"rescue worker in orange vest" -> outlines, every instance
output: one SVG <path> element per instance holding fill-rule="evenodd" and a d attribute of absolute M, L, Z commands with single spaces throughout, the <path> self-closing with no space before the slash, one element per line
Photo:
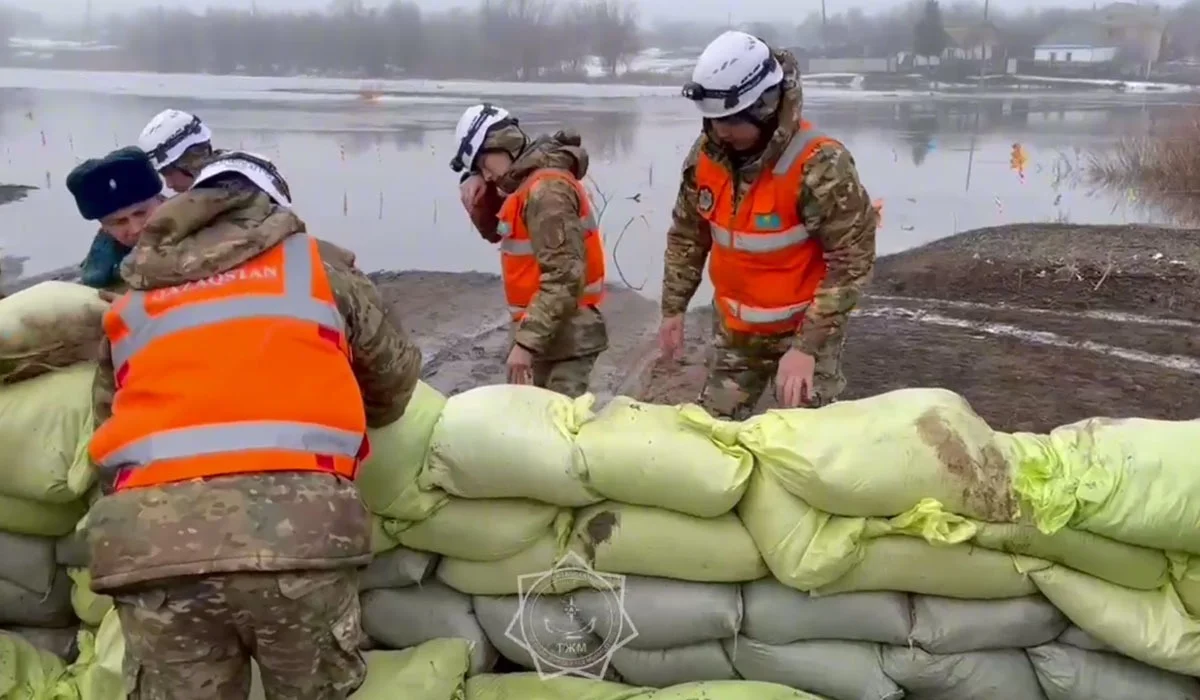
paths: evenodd
<path fill-rule="evenodd" d="M 530 141 L 508 111 L 485 103 L 468 108 L 457 123 L 456 134 L 458 149 L 450 166 L 464 176 L 460 186 L 463 202 L 483 236 L 499 242 L 503 283 L 513 325 L 512 346 L 506 363 L 508 382 L 544 387 L 574 398 L 585 393 L 598 355 L 609 346 L 606 325 L 600 310 L 605 291 L 605 254 L 592 204 L 582 181 L 590 162 L 577 134 L 565 130 Z M 497 212 L 484 212 L 491 186 L 500 193 Z M 480 221 L 496 218 L 495 236 Z"/>
<path fill-rule="evenodd" d="M 683 93 L 698 106 L 705 124 L 683 165 L 682 178 L 667 237 L 659 344 L 663 359 L 673 359 L 684 343 L 684 315 L 701 282 L 707 259 L 714 292 L 714 341 L 708 357 L 708 376 L 699 401 L 713 414 L 738 419 L 748 417 L 772 380 L 780 407 L 819 406 L 835 400 L 846 386 L 840 365 L 848 318 L 874 265 L 878 214 L 858 176 L 853 158 L 845 148 L 803 119 L 800 74 L 792 54 L 770 49 L 763 41 L 743 32 L 729 31 L 716 38 L 703 52 Z"/>
<path fill-rule="evenodd" d="M 291 210 L 282 180 L 269 160 L 251 154 L 228 151 L 199 171 L 192 189 L 161 204 L 120 268 L 130 291 L 115 300 L 104 320 L 105 334 L 94 389 L 95 432 L 88 447 L 105 493 L 88 514 L 92 590 L 114 596 L 126 644 L 126 687 L 131 697 L 180 700 L 243 700 L 249 691 L 251 656 L 257 661 L 267 699 L 346 698 L 364 679 L 356 570 L 371 560 L 369 517 L 353 480 L 369 450 L 366 430 L 401 419 L 419 378 L 420 352 L 391 320 L 374 285 L 347 261 L 305 233 L 305 225 Z M 108 190 L 103 181 L 80 190 L 102 198 Z"/>

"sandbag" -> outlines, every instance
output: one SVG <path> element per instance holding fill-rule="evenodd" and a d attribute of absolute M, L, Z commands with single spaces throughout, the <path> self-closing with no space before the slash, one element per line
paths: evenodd
<path fill-rule="evenodd" d="M 477 499 L 525 498 L 566 507 L 580 507 L 598 502 L 603 498 L 588 488 L 586 468 L 574 441 L 580 423 L 589 417 L 592 398 L 589 394 L 574 400 L 552 391 L 528 385 L 491 385 L 472 389 L 449 399 L 432 434 L 428 464 L 419 481 L 423 489 L 440 488 L 455 496 Z"/>
<path fill-rule="evenodd" d="M 942 656 L 930 654 L 920 649 L 905 647 L 884 647 L 882 653 L 884 672 L 906 691 L 905 700 L 1046 700 L 1029 660 L 1023 650 L 995 650 Z"/>
<path fill-rule="evenodd" d="M 437 564 L 437 556 L 426 552 L 416 551 L 401 547 L 377 555 L 368 566 L 364 568 L 359 577 L 359 590 L 364 591 L 383 588 L 402 588 L 420 583 L 432 574 Z"/>
<path fill-rule="evenodd" d="M 911 626 L 909 597 L 906 593 L 888 592 L 851 593 L 818 597 L 785 586 L 772 577 L 742 585 L 744 612 L 743 634 L 761 643 L 772 645 L 783 645 L 812 640 L 838 640 L 872 642 L 896 645 L 907 644 Z"/>
<path fill-rule="evenodd" d="M 0 300 L 0 383 L 11 384 L 27 380 L 54 370 L 96 360 L 104 334 L 102 320 L 110 305 L 100 297 L 96 289 L 78 284 L 59 281 L 44 281 Z"/>
<path fill-rule="evenodd" d="M 0 632 L 0 698 L 25 699 L 49 698 L 55 687 L 65 673 L 65 666 L 63 661 L 50 652 L 39 648 L 20 636 Z"/>
<path fill-rule="evenodd" d="M 92 386 L 95 370 L 93 364 L 79 364 L 13 385 L 0 386 L 0 454 L 4 454 L 5 468 L 0 483 L 0 494 L 37 503 L 66 504 L 81 500 L 94 481 L 95 476 L 87 455 L 87 445 L 92 432 Z M 9 531 L 28 532 L 33 528 L 4 528 Z M 69 529 L 53 533 L 30 533 L 60 535 L 68 533 Z"/>
<path fill-rule="evenodd" d="M 825 696 L 833 700 L 901 700 L 905 694 L 883 671 L 879 645 L 875 643 L 843 641 L 813 641 L 777 646 L 765 644 L 757 640 L 744 637 L 726 642 L 726 651 L 738 673 L 745 679 L 776 683 Z"/>
<path fill-rule="evenodd" d="M 78 626 L 73 626 L 62 628 L 11 627 L 0 629 L 0 633 L 15 634 L 39 649 L 50 652 L 60 659 L 69 662 L 75 658 L 77 651 L 77 635 L 79 630 Z"/>
<path fill-rule="evenodd" d="M 1200 700 L 1200 683 L 1196 679 L 1159 670 L 1124 657 L 1088 651 L 1059 644 L 1051 644 L 1028 649 L 1027 652 L 1047 700 L 1129 700 L 1137 698 L 1160 700 Z"/>
<path fill-rule="evenodd" d="M 1200 557 L 1179 553 L 1175 553 L 1170 556 L 1172 563 L 1172 581 L 1175 589 L 1188 613 L 1196 618 L 1200 618 Z"/>
<path fill-rule="evenodd" d="M 488 671 L 495 662 L 496 652 L 489 643 L 474 615 L 471 598 L 433 581 L 423 585 L 399 589 L 384 589 L 368 591 L 361 595 L 363 631 L 386 648 L 399 649 L 417 646 L 433 639 L 446 638 L 459 638 L 468 640 L 473 644 L 471 668 L 474 673 Z"/>
<path fill-rule="evenodd" d="M 427 451 L 432 433 L 446 403 L 446 396 L 419 380 L 403 416 L 388 426 L 368 431 L 372 454 L 359 468 L 356 479 L 362 497 L 371 512 L 381 516 L 402 520 L 421 520 L 432 514 L 447 496 L 439 491 L 421 490 L 418 486 L 418 477 L 425 465 Z"/>
<path fill-rule="evenodd" d="M 1021 498 L 1031 506 L 1033 519 L 1043 532 L 1054 532 L 1069 526 L 1124 542 L 1149 548 L 1200 554 L 1200 531 L 1194 525 L 1200 521 L 1200 470 L 1195 469 L 1195 455 L 1200 452 L 1200 420 L 1182 421 L 1094 418 L 1055 429 L 1047 436 L 1020 434 L 1011 436 L 1009 450 L 1018 466 L 1014 485 Z"/>
<path fill-rule="evenodd" d="M 0 579 L 35 593 L 46 593 L 51 588 L 56 571 L 56 540 L 52 538 L 17 534 L 0 531 Z"/>
<path fill-rule="evenodd" d="M 1039 595 L 1003 600 L 966 600 L 927 596 L 914 596 L 912 600 L 913 624 L 910 642 L 929 652 L 942 655 L 996 649 L 1022 648 L 1043 645 L 1055 640 L 1066 628 L 1068 623 L 1064 615 L 1044 598 Z"/>
<path fill-rule="evenodd" d="M 630 684 L 658 688 L 663 688 L 684 683 L 731 680 L 738 677 L 724 650 L 721 641 L 710 641 L 676 648 L 657 650 L 641 650 L 624 647 L 612 652 L 612 664 L 625 682 Z"/>
<path fill-rule="evenodd" d="M 732 510 L 744 493 L 753 465 L 753 457 L 735 441 L 740 424 L 714 419 L 697 406 L 678 407 L 649 404 L 618 395 L 596 417 L 583 424 L 575 438 L 591 487 L 606 498 L 625 503 L 667 509 L 698 517 L 716 517 Z"/>
<path fill-rule="evenodd" d="M 906 512 L 928 497 L 937 500 L 950 512 L 989 522 L 1010 522 L 1018 509 L 1011 488 L 1011 469 L 994 433 L 961 396 L 944 389 L 903 389 L 860 400 L 840 402 L 818 409 L 774 410 L 746 421 L 737 439 L 757 457 L 761 469 L 780 479 L 787 490 L 817 509 L 836 515 L 890 517 Z"/>
<path fill-rule="evenodd" d="M 114 601 L 111 596 L 96 593 L 91 590 L 91 582 L 90 571 L 85 568 L 70 567 L 66 570 L 72 582 L 71 595 L 72 609 L 76 616 L 86 624 L 95 627 L 99 626 L 109 611 L 113 609 Z"/>
<path fill-rule="evenodd" d="M 753 540 L 737 516 L 731 513 L 715 518 L 698 518 L 671 511 L 608 501 L 579 511 L 576 517 L 573 540 L 583 546 L 593 567 L 601 572 L 659 577 L 702 582 L 738 582 L 755 580 L 767 576 L 768 570 L 757 550 Z"/>
<path fill-rule="evenodd" d="M 79 634 L 79 656 L 68 670 L 67 684 L 78 693 L 79 700 L 121 700 L 126 697 L 123 663 L 125 652 L 125 645 L 118 613 L 112 609 L 105 617 L 95 633 L 84 631 Z"/>
<path fill-rule="evenodd" d="M 1109 652 L 1114 651 L 1111 647 L 1073 624 L 1069 624 L 1056 641 L 1060 644 L 1067 645 L 1088 651 Z"/>
<path fill-rule="evenodd" d="M 512 595 L 520 592 L 519 582 L 522 576 L 542 574 L 553 569 L 567 551 L 567 543 L 556 536 L 554 532 L 548 530 L 544 536 L 528 548 L 511 557 L 496 562 L 480 562 L 444 557 L 438 566 L 436 573 L 438 579 L 452 588 L 466 594 L 495 596 Z M 553 580 L 550 591 L 557 593 L 566 593 L 587 585 L 576 577 Z"/>
<path fill-rule="evenodd" d="M 9 625 L 42 627 L 67 627 L 75 622 L 71 602 L 72 582 L 64 569 L 57 569 L 49 591 L 35 592 L 0 579 L 0 625 Z"/>
<path fill-rule="evenodd" d="M 1158 591 L 1139 591 L 1120 587 L 1061 566 L 1055 566 L 1030 573 L 1030 577 L 1046 598 L 1083 630 L 1125 655 L 1156 667 L 1192 676 L 1200 676 L 1200 620 L 1190 618 L 1173 586 L 1165 585 Z"/>
<path fill-rule="evenodd" d="M 737 636 L 742 625 L 742 601 L 738 585 L 702 583 L 648 577 L 628 576 L 624 581 L 620 604 L 637 633 L 624 647 L 633 650 L 650 650 L 673 649 Z M 595 619 L 597 634 L 603 638 L 616 638 L 621 631 L 619 626 L 623 618 L 613 614 L 612 593 L 583 589 L 574 593 L 574 602 L 581 612 L 582 619 Z"/>
<path fill-rule="evenodd" d="M 826 700 L 817 696 L 779 685 L 747 681 L 705 681 L 679 685 L 659 690 L 639 688 L 616 683 L 566 677 L 543 680 L 535 674 L 510 674 L 494 675 L 486 674 L 467 678 L 465 700 Z"/>
<path fill-rule="evenodd" d="M 580 620 L 590 620 L 586 613 L 573 616 L 566 607 L 567 597 L 558 602 L 550 598 L 528 599 L 528 606 L 517 596 L 479 596 L 474 598 L 474 613 L 487 637 L 502 656 L 523 668 L 551 674 L 567 669 L 577 674 L 595 678 L 616 679 L 616 672 L 609 660 L 618 638 L 580 629 Z"/>
<path fill-rule="evenodd" d="M 512 556 L 529 547 L 553 527 L 556 519 L 563 510 L 556 506 L 524 499 L 478 499 L 451 498 L 427 519 L 410 525 L 385 521 L 384 525 L 402 545 L 412 549 L 434 552 L 442 555 L 474 561 L 498 561 Z M 562 525 L 569 529 L 569 518 Z"/>
<path fill-rule="evenodd" d="M 90 551 L 85 532 L 77 529 L 76 531 L 55 539 L 55 560 L 58 565 L 70 567 L 87 567 L 90 562 Z"/>
<path fill-rule="evenodd" d="M 73 531 L 76 524 L 87 511 L 88 505 L 82 501 L 75 501 L 64 503 L 42 503 L 31 499 L 15 498 L 0 493 L 0 530 L 8 532 L 55 537 L 66 535 Z M 0 435 L 4 428 L 0 425 Z M 0 396 L 0 405 L 4 402 Z"/>

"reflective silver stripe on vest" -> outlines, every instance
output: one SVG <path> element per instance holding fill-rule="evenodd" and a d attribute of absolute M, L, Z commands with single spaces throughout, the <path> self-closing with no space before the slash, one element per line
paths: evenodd
<path fill-rule="evenodd" d="M 603 292 L 605 284 L 604 281 L 599 281 L 585 286 L 583 294 L 588 295 L 598 294 Z M 510 304 L 509 309 L 511 313 L 516 314 L 523 313 L 526 307 L 511 305 Z"/>
<path fill-rule="evenodd" d="M 178 332 L 227 321 L 261 318 L 283 318 L 311 322 L 344 332 L 344 321 L 335 305 L 315 299 L 312 295 L 313 258 L 307 234 L 293 234 L 283 241 L 283 274 L 284 291 L 283 295 L 245 295 L 203 302 L 191 303 L 152 317 L 146 312 L 145 305 L 148 291 L 131 291 L 129 300 L 119 314 L 129 331 L 125 338 L 112 344 L 114 365 L 119 368 L 154 340 Z"/>
<path fill-rule="evenodd" d="M 531 241 L 527 239 L 523 240 L 515 240 L 510 237 L 506 237 L 501 240 L 500 246 L 501 252 L 505 254 L 520 256 L 532 256 L 534 253 Z M 579 218 L 585 233 L 596 230 L 597 226 L 594 218 L 590 213 Z"/>
<path fill-rule="evenodd" d="M 781 176 L 790 171 L 796 161 L 814 139 L 825 138 L 824 134 L 814 129 L 799 130 L 793 135 L 784 151 L 774 165 L 772 171 L 775 176 Z"/>
<path fill-rule="evenodd" d="M 728 308 L 730 313 L 736 318 L 750 324 L 766 324 L 789 321 L 805 313 L 809 306 L 808 302 L 799 303 L 780 307 L 753 307 L 733 300 L 727 297 L 722 297 Z"/>
<path fill-rule="evenodd" d="M 314 425 L 287 422 L 256 421 L 251 422 L 201 426 L 163 432 L 137 440 L 104 457 L 100 464 L 106 471 L 134 465 L 145 465 L 158 461 L 254 450 L 283 450 L 355 458 L 358 454 L 363 442 L 363 434 Z"/>
<path fill-rule="evenodd" d="M 731 231 L 719 226 L 710 223 L 710 228 L 714 244 L 723 248 L 752 253 L 769 253 L 785 249 L 807 241 L 809 236 L 804 226 L 798 225 L 776 232 L 765 232 L 757 231 L 751 232 Z"/>

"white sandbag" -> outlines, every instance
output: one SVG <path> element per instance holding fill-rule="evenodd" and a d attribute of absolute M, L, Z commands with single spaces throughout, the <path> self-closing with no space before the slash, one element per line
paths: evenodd
<path fill-rule="evenodd" d="M 590 416 L 591 395 L 573 400 L 557 393 L 536 387 L 519 385 L 488 385 L 450 397 L 433 431 L 427 467 L 418 480 L 423 489 L 438 488 L 462 498 L 524 498 L 566 507 L 579 507 L 599 502 L 603 498 L 588 488 L 584 461 L 578 454 L 574 438 L 581 421 Z"/>
<path fill-rule="evenodd" d="M 472 655 L 472 673 L 486 672 L 494 665 L 496 654 L 475 617 L 470 598 L 434 581 L 422 585 L 399 589 L 380 589 L 364 592 L 361 597 L 363 630 L 367 635 L 388 648 L 401 649 L 417 646 L 433 639 L 446 638 L 464 638 L 474 644 Z"/>
<path fill-rule="evenodd" d="M 1040 595 L 993 601 L 977 601 L 917 595 L 912 598 L 913 624 L 910 642 L 933 654 L 949 654 L 996 649 L 1025 648 L 1049 643 L 1058 637 L 1067 627 L 1068 621 L 1060 611 Z"/>
<path fill-rule="evenodd" d="M 9 533 L 0 531 L 0 579 L 35 593 L 47 593 L 51 587 L 56 571 L 56 542 L 54 538 Z"/>
<path fill-rule="evenodd" d="M 737 678 L 737 674 L 727 656 L 720 641 L 710 641 L 694 645 L 662 650 L 638 650 L 625 647 L 612 652 L 612 665 L 627 684 L 646 687 L 663 688 L 692 682 L 732 680 Z"/>
<path fill-rule="evenodd" d="M 523 499 L 479 499 L 449 498 L 438 510 L 425 520 L 413 523 L 384 521 L 384 528 L 401 544 L 411 549 L 434 552 L 446 556 L 473 561 L 498 561 L 512 556 L 529 547 L 548 531 L 560 513 L 567 512 L 554 505 Z"/>
<path fill-rule="evenodd" d="M 1200 682 L 1193 678 L 1159 670 L 1123 656 L 1088 651 L 1061 644 L 1050 644 L 1029 649 L 1027 653 L 1048 700 L 1135 700 L 1141 698 L 1157 700 L 1200 700 Z"/>
<path fill-rule="evenodd" d="M 73 625 L 63 628 L 13 627 L 3 627 L 0 632 L 7 632 L 21 637 L 37 648 L 51 653 L 67 662 L 73 661 L 78 652 L 77 641 L 79 626 Z"/>
<path fill-rule="evenodd" d="M 606 498 L 626 503 L 668 509 L 699 517 L 714 517 L 731 511 L 745 491 L 753 466 L 753 456 L 736 442 L 740 424 L 713 418 L 697 406 L 649 405 L 618 395 L 598 415 L 581 426 L 576 440 L 592 488 Z"/>
<path fill-rule="evenodd" d="M 1023 650 L 997 650 L 948 655 L 934 655 L 920 649 L 907 647 L 884 647 L 882 654 L 884 672 L 906 691 L 905 700 L 1046 700 L 1029 660 Z"/>
<path fill-rule="evenodd" d="M 0 580 L 0 625 L 8 625 L 59 628 L 69 626 L 75 622 L 71 601 L 72 582 L 64 569 L 58 568 L 49 592 L 34 592 L 6 581 Z"/>
<path fill-rule="evenodd" d="M 431 576 L 437 565 L 437 556 L 427 552 L 416 551 L 400 547 L 375 556 L 371 563 L 361 571 L 359 579 L 359 590 L 364 591 L 383 588 L 401 588 L 417 584 Z"/>
<path fill-rule="evenodd" d="M 579 675 L 595 678 L 617 679 L 615 668 L 611 664 L 609 651 L 613 645 L 613 640 L 602 635 L 581 630 L 580 619 L 589 619 L 566 607 L 569 597 L 558 599 L 552 596 L 528 599 L 528 605 L 523 605 L 520 596 L 476 596 L 473 602 L 476 617 L 487 637 L 503 657 L 524 668 L 549 673 L 567 669 Z"/>
<path fill-rule="evenodd" d="M 54 370 L 97 359 L 101 339 L 104 337 L 102 319 L 109 306 L 94 288 L 74 283 L 50 280 L 36 284 L 0 300 L 0 382 L 13 383 L 27 380 Z"/>
<path fill-rule="evenodd" d="M 1101 652 L 1115 652 L 1110 646 L 1092 636 L 1092 635 L 1073 624 L 1069 624 L 1056 641 L 1061 644 L 1072 646 L 1083 650 Z"/>
<path fill-rule="evenodd" d="M 854 593 L 816 597 L 786 586 L 772 577 L 742 585 L 744 612 L 743 634 L 764 644 L 783 645 L 803 641 L 832 639 L 902 645 L 907 643 L 911 627 L 911 615 L 908 594 L 893 592 L 876 592 Z"/>
<path fill-rule="evenodd" d="M 726 650 L 737 672 L 747 680 L 777 683 L 836 700 L 900 700 L 905 694 L 883 671 L 879 644 L 864 642 L 836 641 L 812 641 L 778 646 L 765 644 L 757 640 L 744 637 L 726 642 Z"/>
<path fill-rule="evenodd" d="M 625 647 L 634 650 L 653 650 L 670 649 L 735 637 L 741 628 L 742 614 L 741 595 L 737 584 L 713 584 L 634 576 L 627 576 L 621 594 L 621 603 L 637 634 Z M 582 613 L 583 619 L 595 619 L 597 634 L 603 638 L 612 638 L 621 631 L 616 628 L 623 618 L 613 614 L 613 594 L 594 590 L 579 590 L 574 595 L 574 601 Z"/>

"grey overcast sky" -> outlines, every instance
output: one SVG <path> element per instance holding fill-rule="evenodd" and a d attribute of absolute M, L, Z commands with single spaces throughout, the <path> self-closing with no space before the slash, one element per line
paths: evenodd
<path fill-rule="evenodd" d="M 695 19 L 722 20 L 730 16 L 736 21 L 776 20 L 789 16 L 798 21 L 811 11 L 820 10 L 821 0 L 690 0 L 682 5 L 676 0 L 635 0 L 646 20 L 680 15 L 678 11 L 681 6 L 688 6 L 687 15 Z M 204 6 L 249 8 L 254 1 L 260 9 L 320 10 L 329 6 L 329 0 L 90 0 L 96 14 L 155 6 L 200 8 Z M 59 18 L 82 16 L 89 0 L 8 0 L 8 4 L 31 9 Z M 1105 0 L 999 0 L 991 0 L 992 6 L 999 9 L 1023 10 L 1030 7 L 1052 5 L 1061 7 L 1084 8 L 1106 4 Z M 829 12 L 842 11 L 855 7 L 868 11 L 899 4 L 904 0 L 826 0 Z M 478 0 L 417 0 L 420 7 L 432 10 L 476 5 Z M 382 6 L 388 4 L 388 0 L 364 0 L 367 6 Z M 1159 4 L 1170 6 L 1178 3 L 1170 0 Z"/>

